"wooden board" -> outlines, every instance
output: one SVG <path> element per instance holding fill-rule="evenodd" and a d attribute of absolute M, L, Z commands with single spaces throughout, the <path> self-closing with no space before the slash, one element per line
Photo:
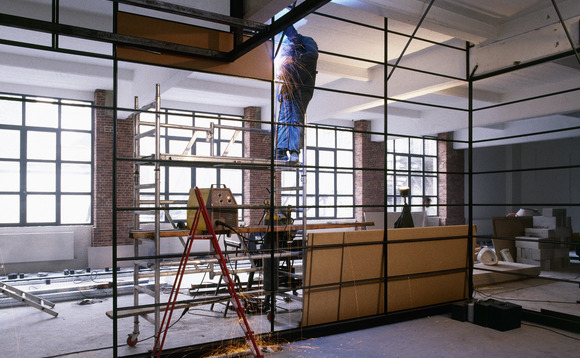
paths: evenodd
<path fill-rule="evenodd" d="M 199 57 L 179 55 L 171 53 L 161 53 L 141 50 L 136 48 L 117 46 L 117 55 L 119 59 L 157 65 L 231 75 L 268 80 L 272 80 L 273 66 L 271 57 L 272 49 L 272 43 L 268 41 L 232 63 Z M 117 32 L 121 34 L 189 46 L 203 49 L 230 52 L 233 48 L 233 34 L 226 32 L 134 14 L 119 12 L 117 18 Z"/>

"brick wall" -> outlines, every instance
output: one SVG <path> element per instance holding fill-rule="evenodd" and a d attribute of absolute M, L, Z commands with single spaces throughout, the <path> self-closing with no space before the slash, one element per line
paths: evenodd
<path fill-rule="evenodd" d="M 355 168 L 380 169 L 382 170 L 355 170 L 355 205 L 378 205 L 375 207 L 366 207 L 362 208 L 358 207 L 355 210 L 355 217 L 357 221 L 362 221 L 364 211 L 380 211 L 384 210 L 385 182 L 384 172 L 385 152 L 384 142 L 372 142 L 370 133 L 361 133 L 357 131 L 370 132 L 371 126 L 370 121 L 360 120 L 355 122 L 354 128 L 356 132 L 354 135 L 354 144 Z"/>
<path fill-rule="evenodd" d="M 112 178 L 113 172 L 113 126 L 112 109 L 95 109 L 94 175 L 94 222 L 92 247 L 112 246 L 112 236 L 113 218 L 112 214 L 113 202 L 113 182 Z M 117 199 L 118 207 L 133 207 L 133 164 L 129 162 L 118 162 L 117 171 Z M 117 157 L 131 158 L 133 154 L 133 121 L 129 119 L 117 120 Z M 133 243 L 128 237 L 128 232 L 133 226 L 132 212 L 119 212 L 117 219 L 118 245 Z M 112 105 L 107 100 L 107 96 L 111 99 L 111 93 L 104 90 L 97 90 L 94 95 L 95 105 L 99 106 Z"/>
<path fill-rule="evenodd" d="M 453 134 L 450 132 L 439 134 L 438 138 L 440 139 L 438 146 L 438 161 L 439 171 L 447 174 L 439 174 L 438 179 L 438 186 L 439 196 L 438 201 L 440 205 L 438 214 L 441 218 L 441 225 L 461 225 L 465 224 L 464 203 L 465 205 L 464 174 L 464 150 L 453 150 Z M 457 206 L 444 206 L 446 205 L 459 205 Z"/>

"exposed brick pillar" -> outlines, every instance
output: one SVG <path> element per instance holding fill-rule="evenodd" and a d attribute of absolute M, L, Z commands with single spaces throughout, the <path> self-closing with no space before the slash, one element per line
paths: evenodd
<path fill-rule="evenodd" d="M 441 218 L 441 225 L 465 225 L 464 203 L 465 205 L 464 174 L 439 174 L 438 179 L 438 188 L 439 196 L 438 201 L 440 205 L 438 214 Z M 453 149 L 453 132 L 438 134 L 439 141 L 438 148 L 438 163 L 440 172 L 449 173 L 464 173 L 464 151 Z M 458 206 L 446 206 L 444 205 L 460 205 Z"/>
<path fill-rule="evenodd" d="M 263 205 L 265 199 L 269 199 L 270 181 L 270 171 L 266 169 L 251 169 L 249 170 L 244 170 L 244 205 Z M 244 131 L 244 156 L 248 158 L 252 158 L 271 159 L 271 137 L 270 133 L 250 131 Z M 244 127 L 257 129 L 261 129 L 261 109 L 258 107 L 248 107 L 244 109 Z M 256 209 L 244 210 L 244 223 L 247 225 L 257 225 L 263 214 L 263 210 Z M 280 185 L 280 178 L 278 175 L 276 187 Z M 246 122 L 248 121 L 257 121 L 255 122 Z"/>
<path fill-rule="evenodd" d="M 377 207 L 367 207 L 363 208 L 357 207 L 355 210 L 355 217 L 357 221 L 362 221 L 364 211 L 380 211 L 384 210 L 385 182 L 384 171 L 380 170 L 355 170 L 355 205 L 377 205 Z M 355 121 L 354 129 L 358 132 L 354 133 L 354 162 L 356 168 L 375 169 L 384 169 L 385 153 L 384 142 L 372 142 L 370 133 L 371 127 L 370 121 L 364 120 Z M 367 133 L 359 133 L 358 131 L 365 132 Z"/>
<path fill-rule="evenodd" d="M 112 209 L 113 205 L 112 196 L 112 190 L 113 182 L 112 178 L 113 168 L 113 110 L 98 108 L 95 112 L 94 172 L 94 222 L 92 246 L 112 246 Z M 133 163 L 124 161 L 117 163 L 117 201 L 119 207 L 133 207 Z M 131 158 L 133 154 L 133 122 L 131 118 L 117 121 L 117 157 Z M 120 212 L 117 221 L 118 244 L 128 244 L 132 243 L 128 236 L 128 232 L 133 226 L 132 212 Z M 107 97 L 112 98 L 112 92 L 103 90 L 96 90 L 94 96 L 96 106 L 109 106 L 111 101 L 107 101 Z"/>

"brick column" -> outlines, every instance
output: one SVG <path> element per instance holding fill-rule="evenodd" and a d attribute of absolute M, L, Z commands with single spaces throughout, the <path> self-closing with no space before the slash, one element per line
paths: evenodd
<path fill-rule="evenodd" d="M 363 208 L 357 207 L 355 210 L 355 217 L 357 221 L 363 221 L 363 211 L 384 211 L 385 182 L 384 171 L 380 170 L 355 170 L 355 205 L 376 205 L 376 207 L 367 207 Z M 371 133 L 360 133 L 358 132 L 354 134 L 354 162 L 355 168 L 376 169 L 384 169 L 385 153 L 384 142 L 371 142 Z M 370 132 L 371 128 L 371 122 L 363 119 L 355 122 L 354 127 L 355 131 Z"/>
<path fill-rule="evenodd" d="M 244 205 L 263 205 L 265 200 L 269 200 L 270 180 L 270 173 L 269 169 L 249 169 L 244 171 Z M 269 159 L 272 157 L 271 148 L 271 137 L 270 133 L 248 131 L 244 131 L 244 156 L 247 158 L 254 158 Z M 258 107 L 248 107 L 244 109 L 244 120 L 253 121 L 257 122 L 244 122 L 244 127 L 257 129 L 261 129 L 261 109 Z M 244 212 L 244 223 L 247 225 L 257 225 L 263 214 L 263 210 L 255 209 L 250 210 L 246 209 Z M 276 182 L 276 186 L 280 187 L 281 178 L 277 175 Z M 280 199 L 277 198 L 278 205 Z"/>
<path fill-rule="evenodd" d="M 94 221 L 92 247 L 112 246 L 112 210 L 113 204 L 112 197 L 113 193 L 112 189 L 113 183 L 112 177 L 113 169 L 113 123 L 112 110 L 99 108 L 95 110 L 94 169 L 94 200 L 93 209 Z M 133 164 L 129 162 L 117 162 L 117 202 L 119 207 L 133 207 Z M 117 157 L 131 158 L 133 154 L 133 122 L 131 118 L 117 121 Z M 128 236 L 128 232 L 133 226 L 132 212 L 122 212 L 118 214 L 117 225 L 118 245 L 132 243 Z M 111 106 L 112 92 L 103 90 L 96 90 L 94 96 L 96 106 Z"/>
<path fill-rule="evenodd" d="M 441 218 L 441 225 L 461 225 L 465 224 L 465 213 L 463 204 L 465 204 L 465 192 L 464 185 L 465 179 L 463 174 L 439 174 L 438 179 L 438 190 L 439 194 L 438 201 L 440 205 L 438 214 Z M 464 173 L 464 150 L 453 150 L 453 132 L 448 132 L 437 135 L 440 140 L 438 143 L 438 161 L 439 171 L 445 173 Z M 457 204 L 461 206 L 444 206 L 447 205 L 454 205 Z"/>

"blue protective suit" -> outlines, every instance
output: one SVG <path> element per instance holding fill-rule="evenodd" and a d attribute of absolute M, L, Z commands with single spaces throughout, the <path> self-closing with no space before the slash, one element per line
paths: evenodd
<path fill-rule="evenodd" d="M 316 76 L 316 69 L 318 57 L 318 46 L 312 38 L 300 35 L 292 25 L 286 31 L 286 38 L 283 42 L 280 55 L 287 56 L 289 60 L 284 62 L 281 67 L 279 78 L 282 82 L 278 95 L 280 107 L 277 130 L 277 153 L 284 153 L 288 151 L 298 153 L 302 147 L 303 136 L 301 126 L 290 126 L 286 124 L 303 125 L 307 106 L 313 95 Z"/>

